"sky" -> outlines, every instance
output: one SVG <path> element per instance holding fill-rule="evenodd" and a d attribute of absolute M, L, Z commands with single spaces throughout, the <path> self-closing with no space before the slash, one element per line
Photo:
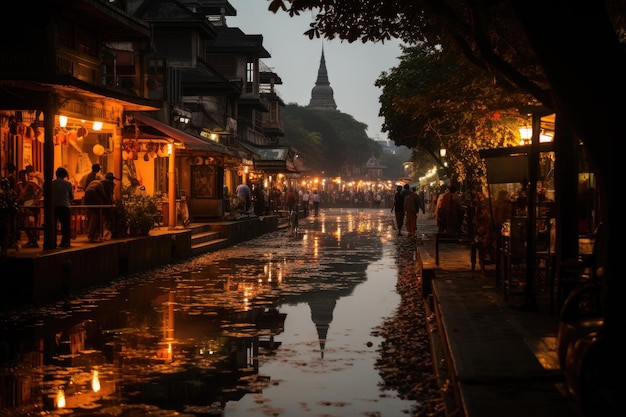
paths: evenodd
<path fill-rule="evenodd" d="M 359 41 L 352 43 L 335 39 L 331 41 L 324 39 L 310 39 L 303 34 L 308 28 L 313 19 L 311 12 L 292 17 L 281 11 L 275 14 L 267 10 L 269 0 L 230 0 L 231 5 L 237 10 L 237 16 L 227 17 L 227 26 L 240 28 L 247 35 L 263 35 L 263 45 L 272 57 L 261 60 L 281 78 L 283 84 L 276 87 L 277 92 L 286 104 L 296 103 L 301 106 L 308 106 L 316 79 L 323 47 L 330 86 L 333 90 L 337 110 L 353 116 L 355 120 L 367 125 L 367 135 L 374 139 L 387 139 L 386 133 L 381 132 L 383 119 L 378 116 L 380 105 L 378 100 L 382 90 L 373 85 L 382 72 L 398 65 L 401 53 L 400 42 L 395 40 L 382 43 L 371 43 L 364 44 Z"/>

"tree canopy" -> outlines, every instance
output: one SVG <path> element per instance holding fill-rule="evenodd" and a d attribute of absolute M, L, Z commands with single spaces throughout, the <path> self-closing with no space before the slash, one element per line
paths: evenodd
<path fill-rule="evenodd" d="M 399 65 L 382 75 L 375 84 L 382 89 L 380 114 L 386 120 L 382 127 L 396 143 L 428 153 L 440 166 L 439 149 L 447 149 L 453 173 L 457 179 L 462 180 L 468 176 L 475 177 L 484 174 L 477 150 L 518 144 L 518 126 L 525 124 L 525 117 L 519 113 L 519 107 L 526 104 L 532 97 L 506 85 L 499 84 L 493 77 L 446 49 L 415 46 L 404 48 Z"/>
<path fill-rule="evenodd" d="M 281 112 L 285 128 L 284 143 L 293 146 L 305 156 L 308 169 L 331 176 L 339 176 L 342 165 L 363 165 L 373 155 L 381 155 L 381 146 L 367 136 L 366 131 L 367 125 L 354 119 L 351 115 L 332 109 L 324 109 L 305 107 L 294 104 L 288 104 Z"/>

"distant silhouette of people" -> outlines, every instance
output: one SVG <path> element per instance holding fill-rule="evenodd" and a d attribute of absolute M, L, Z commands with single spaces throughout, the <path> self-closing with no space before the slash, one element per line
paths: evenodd
<path fill-rule="evenodd" d="M 416 233 L 417 225 L 417 219 L 418 213 L 420 209 L 420 200 L 419 195 L 415 193 L 415 188 L 408 193 L 404 195 L 404 209 L 406 217 L 406 228 L 408 232 L 409 237 L 415 237 Z"/>
<path fill-rule="evenodd" d="M 442 194 L 439 197 L 437 205 L 437 224 L 439 233 L 448 234 L 452 234 L 452 235 L 460 233 L 460 215 L 461 208 L 459 196 L 458 196 L 456 187 L 452 185 Z"/>
<path fill-rule="evenodd" d="M 314 190 L 312 196 L 313 194 L 313 203 L 314 215 L 316 218 L 319 214 L 319 210 L 321 199 L 321 197 L 317 190 Z"/>
<path fill-rule="evenodd" d="M 259 183 L 255 185 L 253 189 L 254 203 L 254 213 L 258 216 L 262 216 L 265 212 L 265 194 L 263 190 L 263 185 L 260 181 Z"/>
<path fill-rule="evenodd" d="M 303 193 L 302 194 L 301 198 L 303 210 L 303 216 L 307 218 L 309 211 L 309 201 L 311 196 L 308 190 L 305 189 Z"/>
<path fill-rule="evenodd" d="M 289 211 L 295 210 L 298 204 L 298 197 L 293 188 L 289 188 L 286 193 L 285 196 L 285 204 L 287 207 Z"/>
<path fill-rule="evenodd" d="M 398 232 L 397 233 L 399 237 L 402 233 L 401 232 L 404 225 L 404 219 L 405 215 L 404 208 L 404 199 L 403 188 L 400 184 L 396 188 L 396 190 L 391 208 L 391 212 L 395 212 L 395 216 L 397 228 Z"/>

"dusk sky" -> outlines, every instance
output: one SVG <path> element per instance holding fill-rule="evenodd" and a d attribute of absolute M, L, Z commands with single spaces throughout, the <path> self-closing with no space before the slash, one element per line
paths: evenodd
<path fill-rule="evenodd" d="M 273 56 L 262 61 L 281 77 L 283 84 L 276 88 L 285 103 L 295 103 L 301 106 L 308 105 L 316 79 L 323 47 L 330 85 L 333 89 L 337 110 L 351 115 L 358 121 L 368 125 L 367 135 L 372 138 L 387 138 L 381 131 L 383 119 L 378 116 L 380 106 L 378 100 L 381 90 L 373 85 L 382 72 L 398 65 L 398 58 L 401 54 L 400 42 L 395 40 L 383 43 L 370 43 L 364 44 L 359 41 L 350 43 L 336 39 L 331 41 L 319 39 L 310 40 L 304 33 L 312 20 L 311 12 L 292 18 L 285 12 L 274 14 L 267 10 L 269 0 L 229 0 L 237 12 L 237 16 L 227 18 L 227 26 L 240 28 L 244 33 L 251 35 L 263 34 L 263 46 Z"/>

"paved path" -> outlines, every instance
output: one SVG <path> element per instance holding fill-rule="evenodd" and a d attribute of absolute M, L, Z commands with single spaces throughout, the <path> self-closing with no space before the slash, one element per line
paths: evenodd
<path fill-rule="evenodd" d="M 555 313 L 523 311 L 507 306 L 501 290 L 496 286 L 493 272 L 488 269 L 484 272 L 471 270 L 470 249 L 462 244 L 445 244 L 440 246 L 440 266 L 434 267 L 434 241 L 428 237 L 418 248 L 418 258 L 423 264 L 423 277 L 432 279 L 432 296 L 430 304 L 437 320 L 431 326 L 432 334 L 442 345 L 443 357 L 438 359 L 442 368 L 451 381 L 451 390 L 456 394 L 457 402 L 449 406 L 448 415 L 466 417 L 581 417 L 582 415 L 573 400 L 566 395 L 556 349 L 558 318 Z"/>

